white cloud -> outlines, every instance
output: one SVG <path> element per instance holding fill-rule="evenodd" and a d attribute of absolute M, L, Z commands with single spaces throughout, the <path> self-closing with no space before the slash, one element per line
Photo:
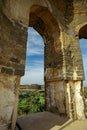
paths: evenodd
<path fill-rule="evenodd" d="M 25 63 L 27 63 L 26 66 L 25 70 L 25 74 L 21 79 L 20 84 L 44 84 L 44 63 L 43 59 L 35 60 L 36 55 L 37 56 L 42 56 L 44 53 L 44 44 L 42 39 L 39 34 L 35 31 L 33 30 L 35 29 L 29 28 L 28 32 L 29 32 L 28 36 L 27 47 L 27 53 L 26 57 L 27 55 L 27 61 L 29 56 L 30 57 L 32 58 L 28 59 L 30 60 Z M 33 58 L 30 56 L 35 56 L 33 57 L 35 59 L 30 59 Z"/>
<path fill-rule="evenodd" d="M 43 48 L 39 47 L 38 48 L 33 46 L 28 48 L 27 49 L 27 56 L 36 55 L 43 55 L 44 53 L 44 52 Z"/>
<path fill-rule="evenodd" d="M 35 68 L 43 70 L 42 69 L 44 70 L 44 61 L 43 60 L 37 61 L 39 60 L 33 60 L 35 61 L 31 61 L 33 62 L 28 65 L 26 65 L 25 69 L 25 73 L 28 71 L 35 69 Z"/>
<path fill-rule="evenodd" d="M 21 84 L 44 84 L 44 75 L 43 68 L 34 68 L 30 69 L 30 71 L 25 72 L 25 74 L 21 79 Z"/>
<path fill-rule="evenodd" d="M 44 54 L 44 43 L 42 38 L 38 32 L 34 31 L 34 29 L 33 28 L 29 28 L 28 32 L 28 36 L 27 49 L 27 54 L 28 56 L 35 55 L 39 55 Z"/>
<path fill-rule="evenodd" d="M 37 61 L 38 60 L 34 60 L 32 64 L 34 64 L 32 66 L 30 65 L 28 66 L 27 64 L 25 70 L 25 74 L 21 79 L 20 85 L 21 84 L 44 84 L 44 69 L 43 60 Z"/>

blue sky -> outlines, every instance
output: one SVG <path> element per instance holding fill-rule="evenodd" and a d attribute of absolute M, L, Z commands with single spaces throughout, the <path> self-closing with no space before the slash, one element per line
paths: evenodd
<path fill-rule="evenodd" d="M 83 39 L 81 39 L 80 42 L 80 47 L 82 54 L 83 60 L 83 64 L 84 68 L 85 76 L 84 86 L 87 87 L 87 40 Z"/>
<path fill-rule="evenodd" d="M 21 84 L 44 84 L 44 43 L 42 38 L 39 33 L 34 30 L 33 28 L 29 28 L 28 31 L 27 47 L 26 61 L 25 74 L 21 79 Z M 81 39 L 80 42 L 80 47 L 82 52 L 83 60 L 84 69 L 85 73 L 85 77 L 84 86 L 87 86 L 87 66 L 86 68 L 87 64 L 87 40 L 83 39 Z"/>
<path fill-rule="evenodd" d="M 26 63 L 25 72 L 25 77 L 24 75 L 21 79 L 21 84 L 44 84 L 44 43 L 42 38 L 39 33 L 34 30 L 33 28 L 29 28 L 28 31 L 27 47 Z"/>

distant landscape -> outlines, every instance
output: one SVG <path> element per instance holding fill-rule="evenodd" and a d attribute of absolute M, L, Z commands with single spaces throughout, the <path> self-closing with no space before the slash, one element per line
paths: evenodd
<path fill-rule="evenodd" d="M 20 85 L 20 91 L 29 91 L 40 90 L 44 90 L 44 85 L 34 84 L 30 84 L 32 85 Z"/>
<path fill-rule="evenodd" d="M 18 116 L 24 115 L 25 114 L 29 114 L 38 112 L 42 112 L 45 111 L 45 92 L 44 85 L 33 84 L 31 85 L 20 85 L 20 92 L 19 97 L 18 112 Z M 85 104 L 85 108 L 87 112 L 87 87 L 85 87 L 84 90 Z"/>

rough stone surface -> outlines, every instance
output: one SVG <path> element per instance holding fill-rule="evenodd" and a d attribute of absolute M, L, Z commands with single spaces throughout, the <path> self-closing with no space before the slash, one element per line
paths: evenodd
<path fill-rule="evenodd" d="M 19 78 L 24 75 L 25 62 L 26 58 L 26 52 L 27 30 L 28 26 L 35 28 L 41 35 L 44 41 L 44 57 L 45 63 L 44 70 L 44 74 L 46 93 L 46 109 L 55 113 L 60 114 L 66 115 L 71 118 L 76 119 L 84 119 L 84 102 L 83 95 L 82 80 L 84 80 L 84 73 L 82 60 L 82 56 L 79 43 L 79 39 L 83 38 L 87 38 L 87 0 L 60 0 L 62 1 L 56 0 L 18 0 L 19 1 L 11 0 L 1 0 L 0 3 L 0 73 L 1 71 L 0 80 L 0 84 L 1 90 L 0 92 L 2 96 L 2 100 L 4 100 L 4 103 L 1 101 L 0 114 L 3 113 L 0 117 L 1 119 L 5 117 L 5 122 L 6 123 L 2 122 L 3 127 L 7 127 L 3 124 L 9 125 L 8 121 L 11 120 L 12 122 L 12 130 L 14 129 L 15 124 L 17 107 L 18 95 Z M 6 112 L 4 114 L 5 108 L 5 106 L 8 102 L 9 107 L 8 111 L 6 106 Z M 13 77 L 17 76 L 17 79 L 12 78 L 11 82 L 10 80 L 10 76 Z M 8 99 L 4 98 L 4 92 L 6 92 L 6 96 Z M 15 106 L 11 104 L 14 102 Z M 9 113 L 9 109 L 11 110 L 11 113 Z M 10 85 L 10 82 L 14 84 Z M 17 88 L 14 90 L 14 86 Z M 4 86 L 4 81 L 6 83 Z M 5 115 L 7 111 L 7 116 Z M 11 115 L 13 115 L 12 117 L 11 119 Z M 12 88 L 7 87 L 9 86 Z"/>
<path fill-rule="evenodd" d="M 57 129 L 55 129 L 56 130 L 58 130 L 58 127 L 59 128 L 66 122 L 69 120 L 67 117 L 60 116 L 52 113 L 50 112 L 42 112 L 38 113 L 35 113 L 28 115 L 23 116 L 17 119 L 17 123 L 20 127 L 22 130 L 28 130 L 28 129 L 32 130 L 36 129 L 34 130 L 54 130 L 54 129 L 56 126 Z M 15 130 L 17 130 L 17 129 L 18 128 L 16 124 L 16 129 Z"/>
<path fill-rule="evenodd" d="M 65 93 L 64 82 L 59 82 L 57 83 L 48 83 L 46 86 L 46 106 L 47 110 L 55 113 L 59 113 L 61 115 L 66 114 L 66 111 L 65 108 L 66 110 L 65 106 L 66 108 L 65 103 L 66 105 L 65 97 Z"/>
<path fill-rule="evenodd" d="M 1 125 L 0 130 L 4 130 L 8 128 L 8 130 L 11 126 L 12 121 L 11 121 L 13 114 L 14 107 L 15 101 L 16 93 L 15 89 L 16 91 L 16 86 L 15 81 L 16 83 L 17 76 L 11 76 L 4 74 L 6 75 L 1 75 L 0 73 L 0 97 L 1 95 L 0 102 L 0 127 Z"/>
<path fill-rule="evenodd" d="M 81 85 L 81 81 L 73 81 L 75 82 L 71 81 L 70 82 L 66 82 L 66 99 L 67 103 L 65 104 L 69 105 L 65 108 L 67 108 L 67 115 L 72 118 L 77 119 L 85 119 L 84 110 L 84 100 L 83 102 L 84 98 L 83 100 L 84 96 L 83 89 Z"/>
<path fill-rule="evenodd" d="M 24 73 L 25 60 L 26 48 L 26 44 L 27 38 L 26 40 L 27 34 L 27 28 L 21 27 L 23 26 L 15 22 L 10 21 L 4 14 L 0 12 L 0 47 L 1 45 L 0 52 L 0 69 L 2 73 L 5 73 L 15 75 L 16 72 L 16 75 L 23 75 Z"/>
<path fill-rule="evenodd" d="M 44 113 L 40 113 L 24 116 L 23 116 L 17 119 L 18 126 L 19 125 L 22 129 L 23 130 L 30 130 L 28 129 L 32 130 L 36 129 L 34 130 L 50 130 L 48 129 L 53 130 L 75 130 L 73 129 L 78 130 L 76 129 L 82 130 L 86 130 L 87 128 L 87 119 L 83 120 L 77 120 L 73 122 L 70 120 L 68 120 L 68 118 L 61 116 L 56 115 L 52 113 L 46 112 L 42 112 Z M 18 130 L 18 128 L 16 125 L 16 130 Z"/>

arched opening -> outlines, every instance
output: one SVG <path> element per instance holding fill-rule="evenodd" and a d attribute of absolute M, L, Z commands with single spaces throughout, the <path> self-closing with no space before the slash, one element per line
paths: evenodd
<path fill-rule="evenodd" d="M 54 110 L 57 108 L 55 108 L 57 104 L 56 105 L 56 100 L 58 100 L 54 97 L 55 96 L 51 97 L 52 98 L 54 99 L 50 99 L 50 97 L 52 95 L 54 95 L 52 91 L 52 89 L 57 89 L 57 85 L 55 88 L 55 84 L 53 80 L 56 80 L 57 80 L 57 76 L 59 78 L 56 72 L 56 67 L 58 70 L 57 66 L 58 66 L 58 61 L 59 63 L 60 64 L 60 60 L 57 53 L 59 52 L 61 53 L 60 51 L 61 47 L 59 38 L 60 34 L 60 30 L 58 25 L 54 18 L 47 8 L 40 6 L 35 5 L 31 7 L 29 21 L 29 27 L 33 27 L 42 37 L 44 41 L 44 71 L 45 88 L 45 102 L 46 110 L 49 111 L 55 112 L 60 110 Z M 53 81 L 53 87 L 46 87 L 48 83 L 47 83 L 50 79 L 50 86 Z M 28 63 L 31 67 L 32 62 L 29 60 L 28 59 Z M 29 48 L 30 52 L 32 50 L 31 46 Z M 55 79 L 51 76 L 51 77 L 49 76 L 53 74 Z M 55 104 L 52 103 L 51 100 L 54 100 Z M 29 73 L 30 77 L 31 76 L 33 75 Z M 38 48 L 37 44 L 36 47 L 37 48 Z M 38 74 L 39 74 L 38 72 L 37 76 L 38 78 Z M 56 92 L 56 95 L 58 98 L 57 94 Z M 36 41 L 37 40 L 33 41 L 36 42 Z M 32 52 L 35 53 L 35 52 L 36 51 Z M 35 70 L 34 73 L 35 75 Z M 51 105 L 48 104 L 50 103 Z M 59 66 L 60 67 L 62 65 Z M 57 109 L 59 109 L 58 107 Z M 35 45 L 34 46 L 35 48 Z M 39 61 L 40 63 L 40 60 Z M 33 76 L 34 78 L 34 75 Z M 62 96 L 61 97 L 62 99 Z M 53 105 L 55 106 L 52 106 Z"/>
<path fill-rule="evenodd" d="M 61 45 L 60 30 L 59 26 L 57 22 L 51 13 L 48 9 L 48 8 L 36 5 L 33 5 L 30 10 L 29 23 L 29 27 L 33 27 L 42 37 L 44 41 L 44 71 L 45 89 L 45 107 L 46 112 L 34 114 L 27 119 L 30 119 L 30 121 L 32 116 L 35 120 L 35 125 L 36 123 L 38 129 L 39 124 L 38 124 L 41 120 L 41 124 L 39 129 L 42 129 L 42 123 L 47 124 L 46 128 L 44 128 L 45 126 L 44 124 L 43 129 L 52 129 L 50 128 L 55 127 L 56 124 L 61 125 L 68 120 L 67 116 L 66 115 L 66 109 L 65 92 L 65 88 L 64 84 L 62 68 L 63 68 L 63 50 L 60 49 L 62 48 Z M 33 124 L 33 129 L 35 129 Z M 61 117 L 61 115 L 65 115 L 63 116 Z M 27 122 L 24 120 L 23 118 L 24 122 Z M 28 124 L 30 124 L 29 122 Z M 63 117 L 63 120 L 62 118 Z"/>
<path fill-rule="evenodd" d="M 87 113 L 87 25 L 86 25 L 82 27 L 79 32 L 80 46 L 82 54 L 83 64 L 84 70 L 84 74 L 85 78 L 83 82 L 84 91 L 85 103 L 85 109 Z"/>
<path fill-rule="evenodd" d="M 40 35 L 34 28 L 30 27 L 28 29 L 28 37 L 27 42 L 26 57 L 26 61 L 25 72 L 25 76 L 22 77 L 21 85 L 22 84 L 39 84 L 43 85 L 44 83 L 44 76 L 43 78 L 44 72 L 44 43 L 42 37 Z"/>
<path fill-rule="evenodd" d="M 25 74 L 21 79 L 21 83 L 19 99 L 18 112 L 19 117 L 21 115 L 34 113 L 39 112 L 43 112 L 45 109 L 45 101 L 44 96 L 45 98 L 44 87 L 44 43 L 42 38 L 38 32 L 34 29 L 31 27 L 29 27 L 28 30 L 27 46 L 26 53 L 26 61 L 25 70 Z"/>
<path fill-rule="evenodd" d="M 82 54 L 83 62 L 84 72 L 85 78 L 83 82 L 83 86 L 86 87 L 87 87 L 87 59 L 86 61 L 87 54 L 87 50 L 86 52 L 87 48 L 87 39 L 82 38 L 81 40 L 80 38 L 80 46 Z"/>
<path fill-rule="evenodd" d="M 61 94 L 61 96 L 59 95 L 58 97 L 58 92 L 60 91 L 58 86 L 60 85 L 60 82 L 57 80 L 61 79 L 60 71 L 61 71 L 60 69 L 62 65 L 62 62 L 60 62 L 62 59 L 61 45 L 60 38 L 60 30 L 57 22 L 53 16 L 48 9 L 48 8 L 36 5 L 33 5 L 30 10 L 29 25 L 39 32 L 43 39 L 45 44 L 44 53 L 44 70 L 45 88 L 45 102 L 46 110 L 49 111 L 59 113 L 64 113 L 65 111 L 64 104 L 60 104 L 64 99 L 64 95 Z M 60 99 L 59 103 L 57 102 L 57 98 L 59 98 L 58 100 Z M 56 91 L 56 93 L 54 96 L 54 91 Z M 59 56 L 58 58 L 58 54 L 59 52 Z M 62 106 L 61 107 L 61 108 L 58 107 Z"/>

